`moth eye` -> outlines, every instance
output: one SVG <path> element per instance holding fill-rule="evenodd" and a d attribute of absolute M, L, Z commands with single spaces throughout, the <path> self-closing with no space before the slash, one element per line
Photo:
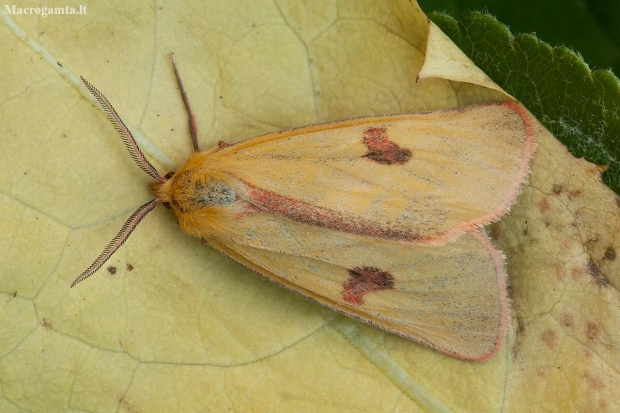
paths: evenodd
<path fill-rule="evenodd" d="M 169 172 L 164 176 L 164 178 L 165 180 L 169 180 L 171 178 L 175 175 L 175 172 L 173 171 Z"/>
<path fill-rule="evenodd" d="M 162 202 L 162 205 L 168 209 L 171 209 L 171 205 L 170 202 Z"/>

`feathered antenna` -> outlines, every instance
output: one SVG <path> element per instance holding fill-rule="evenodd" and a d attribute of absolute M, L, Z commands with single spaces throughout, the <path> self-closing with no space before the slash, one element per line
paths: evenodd
<path fill-rule="evenodd" d="M 101 92 L 100 92 L 83 77 L 80 78 L 99 103 L 110 121 L 121 138 L 132 158 L 142 170 L 150 176 L 157 180 L 162 181 L 160 174 L 158 172 L 143 154 L 133 136 L 121 119 L 113 107 Z"/>
<path fill-rule="evenodd" d="M 81 77 L 83 82 L 99 103 L 110 121 L 121 138 L 132 158 L 143 171 L 153 178 L 163 182 L 165 181 L 154 167 L 143 154 L 129 130 L 118 115 L 113 107 L 101 92 L 100 92 L 85 79 Z M 125 223 L 119 232 L 107 246 L 95 261 L 80 276 L 75 279 L 71 285 L 73 287 L 96 272 L 123 244 L 128 238 L 140 222 L 160 201 L 157 199 L 153 199 L 138 208 Z"/>
<path fill-rule="evenodd" d="M 107 246 L 95 261 L 91 265 L 91 266 L 72 282 L 71 287 L 73 287 L 80 282 L 94 274 L 123 244 L 139 223 L 148 213 L 156 207 L 159 202 L 157 199 L 153 199 L 138 208 L 125 223 L 119 232 Z"/>

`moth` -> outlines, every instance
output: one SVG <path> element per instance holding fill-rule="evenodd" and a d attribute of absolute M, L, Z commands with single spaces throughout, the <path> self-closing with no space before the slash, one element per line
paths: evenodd
<path fill-rule="evenodd" d="M 93 264 L 73 282 L 72 287 L 97 271 L 126 240 L 141 220 L 160 203 L 173 211 L 182 230 L 274 282 L 341 313 L 463 360 L 478 361 L 488 360 L 501 349 L 508 324 L 508 304 L 503 254 L 492 245 L 482 227 L 506 215 L 518 195 L 529 170 L 529 162 L 535 150 L 535 131 L 530 113 L 513 101 L 483 103 L 455 109 L 350 119 L 275 132 L 237 143 L 221 142 L 211 150 L 199 152 L 195 118 L 172 54 L 173 69 L 189 116 L 190 131 L 195 151 L 183 167 L 162 177 L 142 153 L 133 137 L 108 100 L 83 77 L 83 82 L 99 103 L 138 166 L 155 180 L 149 185 L 155 197 L 135 211 Z"/>

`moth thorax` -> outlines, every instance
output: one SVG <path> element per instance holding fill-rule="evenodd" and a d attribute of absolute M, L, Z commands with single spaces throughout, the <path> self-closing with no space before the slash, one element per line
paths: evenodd
<path fill-rule="evenodd" d="M 221 180 L 215 179 L 207 175 L 192 170 L 188 170 L 177 173 L 170 179 L 169 195 L 171 205 L 182 212 L 192 212 L 206 207 L 221 206 L 231 206 L 239 199 L 233 187 Z"/>

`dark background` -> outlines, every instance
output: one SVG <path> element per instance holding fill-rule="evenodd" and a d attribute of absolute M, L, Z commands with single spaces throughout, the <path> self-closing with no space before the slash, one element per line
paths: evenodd
<path fill-rule="evenodd" d="M 489 13 L 508 26 L 514 35 L 522 33 L 535 33 L 539 39 L 548 43 L 552 46 L 566 46 L 581 54 L 592 69 L 612 69 L 617 77 L 620 72 L 620 0 L 418 0 L 419 5 L 427 14 L 433 11 L 444 12 L 457 19 L 463 14 L 472 11 L 481 11 Z"/>

